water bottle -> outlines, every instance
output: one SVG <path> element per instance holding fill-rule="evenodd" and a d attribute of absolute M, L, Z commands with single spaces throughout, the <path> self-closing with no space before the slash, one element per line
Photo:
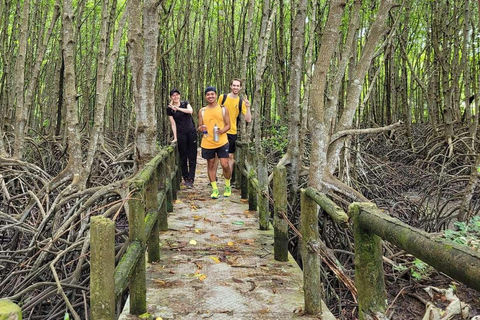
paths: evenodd
<path fill-rule="evenodd" d="M 217 142 L 219 141 L 219 129 L 216 123 L 213 128 L 214 141 Z"/>

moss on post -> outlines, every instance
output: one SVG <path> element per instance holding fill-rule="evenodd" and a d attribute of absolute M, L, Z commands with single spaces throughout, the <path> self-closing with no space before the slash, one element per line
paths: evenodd
<path fill-rule="evenodd" d="M 115 319 L 115 294 L 114 281 L 115 259 L 115 229 L 114 222 L 109 219 L 102 216 L 96 216 L 91 218 L 91 240 L 90 244 L 91 248 L 90 285 L 90 299 L 91 317 L 94 319 Z"/>
<path fill-rule="evenodd" d="M 353 221 L 353 229 L 355 245 L 355 283 L 358 291 L 359 313 L 359 320 L 370 319 L 369 315 L 379 313 L 384 313 L 386 308 L 385 304 L 386 299 L 383 267 L 382 254 L 382 242 L 381 238 L 363 228 L 360 223 L 359 218 L 361 205 L 368 206 L 374 206 L 374 204 L 368 203 L 352 203 L 349 208 L 348 214 Z"/>
<path fill-rule="evenodd" d="M 22 320 L 22 312 L 20 307 L 11 301 L 7 299 L 0 299 L 0 320 Z"/>
<path fill-rule="evenodd" d="M 283 218 L 282 213 L 286 215 L 287 213 L 287 183 L 286 168 L 282 166 L 280 167 L 275 167 L 273 173 L 274 212 L 274 258 L 278 261 L 288 261 L 288 222 Z"/>
<path fill-rule="evenodd" d="M 303 264 L 304 284 L 305 306 L 305 311 L 309 314 L 317 314 L 322 312 L 322 308 L 321 304 L 322 298 L 322 286 L 320 276 L 320 270 L 321 266 L 317 248 L 319 248 L 318 214 L 317 204 L 306 193 L 303 188 L 301 191 L 301 205 L 300 224 L 302 237 L 300 245 L 301 255 Z"/>
<path fill-rule="evenodd" d="M 134 200 L 129 200 L 129 242 L 137 241 L 141 243 L 143 247 L 129 282 L 130 300 L 130 313 L 134 315 L 139 315 L 146 312 L 146 276 L 145 253 L 144 249 L 145 243 L 145 210 L 143 189 L 133 195 Z"/>
<path fill-rule="evenodd" d="M 159 217 L 158 223 L 159 225 L 159 231 L 167 231 L 168 229 L 168 225 L 167 200 L 167 196 L 164 192 L 160 192 L 158 196 Z"/>

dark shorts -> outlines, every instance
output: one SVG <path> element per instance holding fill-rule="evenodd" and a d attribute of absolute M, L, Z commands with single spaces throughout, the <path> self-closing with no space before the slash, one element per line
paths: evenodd
<path fill-rule="evenodd" d="M 236 147 L 237 134 L 227 134 L 228 139 L 229 143 L 229 148 L 228 152 L 231 154 L 235 153 Z"/>
<path fill-rule="evenodd" d="M 216 154 L 218 158 L 229 158 L 229 143 L 226 144 L 216 149 L 208 149 L 202 148 L 202 158 L 207 159 L 214 159 Z"/>

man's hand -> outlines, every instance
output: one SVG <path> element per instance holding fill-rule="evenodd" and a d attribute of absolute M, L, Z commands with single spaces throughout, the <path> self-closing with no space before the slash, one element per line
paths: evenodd
<path fill-rule="evenodd" d="M 245 96 L 243 99 L 244 103 L 245 101 L 245 106 L 248 108 L 252 107 L 251 106 L 251 105 L 247 97 Z"/>

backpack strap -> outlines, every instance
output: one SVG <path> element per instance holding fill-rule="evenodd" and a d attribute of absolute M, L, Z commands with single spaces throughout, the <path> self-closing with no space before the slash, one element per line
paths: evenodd
<path fill-rule="evenodd" d="M 239 110 L 238 119 L 242 113 L 242 106 L 243 100 L 241 96 L 239 99 Z"/>
<path fill-rule="evenodd" d="M 223 96 L 221 104 L 223 106 L 227 98 L 227 94 L 223 94 Z"/>

